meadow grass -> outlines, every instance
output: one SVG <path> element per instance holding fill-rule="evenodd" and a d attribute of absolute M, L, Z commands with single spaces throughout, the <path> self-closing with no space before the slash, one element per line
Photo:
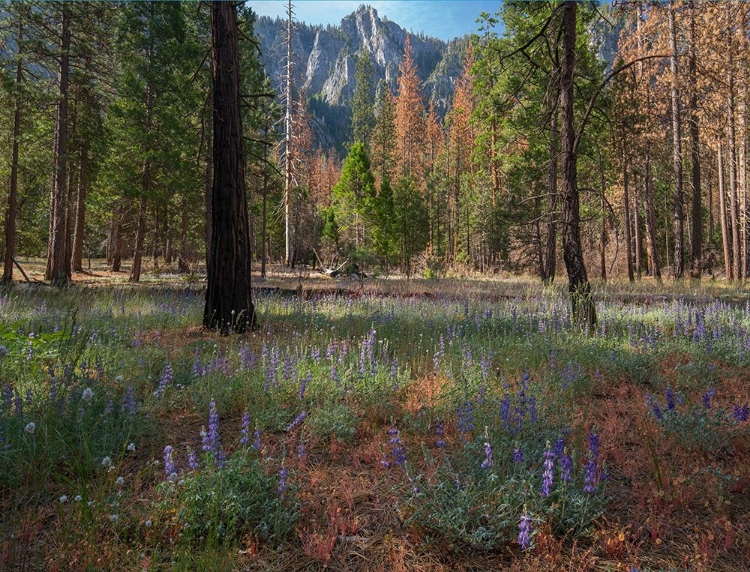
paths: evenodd
<path fill-rule="evenodd" d="M 750 440 L 748 366 L 750 362 L 750 298 L 744 290 L 716 282 L 653 285 L 619 283 L 597 284 L 598 325 L 588 329 L 572 324 L 563 286 L 543 288 L 531 280 L 515 278 L 480 279 L 332 281 L 277 271 L 254 292 L 259 328 L 248 334 L 221 338 L 200 329 L 204 296 L 199 283 L 166 276 L 135 288 L 102 280 L 63 290 L 24 285 L 0 293 L 0 539 L 0 567 L 19 570 L 313 570 L 325 567 L 342 570 L 741 570 L 750 559 Z"/>

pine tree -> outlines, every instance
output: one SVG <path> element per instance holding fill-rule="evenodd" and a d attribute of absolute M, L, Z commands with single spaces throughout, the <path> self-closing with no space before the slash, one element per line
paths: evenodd
<path fill-rule="evenodd" d="M 424 106 L 419 79 L 409 36 L 407 36 L 402 62 L 399 67 L 398 90 L 395 109 L 396 149 L 398 164 L 398 172 L 401 177 L 411 177 L 417 180 L 421 173 L 421 156 L 425 125 L 424 118 Z"/>
<path fill-rule="evenodd" d="M 355 90 L 351 102 L 352 120 L 351 118 L 352 143 L 360 142 L 364 144 L 366 149 L 370 149 L 370 142 L 375 124 L 373 93 L 374 87 L 372 82 L 373 74 L 372 66 L 369 54 L 366 50 L 362 50 L 357 59 L 355 75 Z"/>

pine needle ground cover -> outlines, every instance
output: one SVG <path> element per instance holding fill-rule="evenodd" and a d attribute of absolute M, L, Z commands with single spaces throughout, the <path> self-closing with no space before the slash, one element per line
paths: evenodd
<path fill-rule="evenodd" d="M 290 279 L 283 290 L 258 289 L 254 295 L 260 328 L 243 336 L 217 337 L 200 330 L 204 293 L 176 282 L 138 288 L 103 286 L 56 290 L 18 288 L 0 295 L 0 567 L 5 570 L 515 570 L 738 571 L 750 562 L 750 306 L 741 293 L 671 287 L 659 296 L 655 287 L 598 286 L 598 326 L 588 331 L 572 325 L 564 290 L 544 289 L 529 282 L 466 281 L 340 283 L 334 288 L 300 289 Z"/>

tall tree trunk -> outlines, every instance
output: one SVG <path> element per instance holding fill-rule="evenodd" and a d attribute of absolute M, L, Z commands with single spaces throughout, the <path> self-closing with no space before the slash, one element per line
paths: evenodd
<path fill-rule="evenodd" d="M 733 60 L 733 49 L 731 45 L 728 50 L 729 84 L 729 91 L 727 99 L 727 114 L 728 132 L 730 193 L 729 198 L 729 209 L 732 252 L 732 279 L 741 279 L 741 261 L 740 228 L 738 201 L 737 174 L 736 138 L 735 127 L 735 106 Z"/>
<path fill-rule="evenodd" d="M 68 260 L 66 260 L 67 240 L 67 163 L 69 67 L 69 57 L 71 38 L 69 9 L 65 1 L 61 5 L 62 16 L 61 29 L 61 45 L 59 81 L 59 90 L 54 138 L 54 158 L 55 164 L 53 174 L 51 198 L 51 215 L 47 267 L 45 279 L 50 280 L 56 285 L 66 285 L 70 278 L 66 270 Z"/>
<path fill-rule="evenodd" d="M 190 273 L 190 268 L 188 250 L 188 241 L 187 237 L 188 233 L 188 210 L 187 197 L 183 193 L 181 205 L 181 224 L 180 245 L 180 249 L 178 261 L 178 268 L 180 273 Z"/>
<path fill-rule="evenodd" d="M 638 198 L 638 188 L 637 181 L 634 181 L 633 190 L 634 194 L 633 201 L 633 229 L 634 251 L 634 270 L 637 277 L 640 281 L 643 265 L 643 239 L 641 229 L 642 224 L 641 223 L 640 204 Z"/>
<path fill-rule="evenodd" d="M 692 196 L 691 268 L 690 273 L 692 278 L 700 279 L 702 271 L 702 205 L 701 182 L 700 156 L 697 94 L 695 28 L 695 2 L 691 0 L 690 6 L 688 78 L 690 83 L 690 97 L 689 104 L 691 172 Z"/>
<path fill-rule="evenodd" d="M 207 144 L 206 164 L 205 175 L 205 229 L 206 251 L 206 271 L 208 272 L 211 260 L 211 251 L 212 223 L 213 218 L 212 209 L 213 168 L 213 157 L 212 144 L 210 145 L 212 138 L 209 138 Z"/>
<path fill-rule="evenodd" d="M 725 184 L 723 157 L 723 145 L 720 137 L 718 144 L 718 149 L 717 153 L 718 159 L 718 172 L 719 210 L 722 238 L 723 251 L 725 272 L 725 276 L 728 280 L 732 280 L 732 264 L 731 259 L 732 253 L 730 247 L 730 232 L 728 227 Z"/>
<path fill-rule="evenodd" d="M 292 31 L 293 6 L 292 1 L 288 0 L 287 13 L 287 34 L 286 38 L 287 50 L 286 73 L 286 84 L 285 95 L 286 99 L 285 120 L 285 177 L 284 200 L 285 235 L 285 265 L 294 264 L 293 241 L 294 228 L 292 223 L 293 211 L 292 199 L 293 187 L 293 121 L 292 117 L 293 101 L 293 64 Z"/>
<path fill-rule="evenodd" d="M 563 191 L 563 240 L 564 258 L 568 275 L 573 317 L 579 324 L 593 325 L 596 321 L 596 313 L 590 285 L 585 267 L 580 236 L 580 216 L 579 193 L 577 186 L 577 151 L 575 147 L 575 139 L 573 99 L 573 80 L 576 57 L 576 19 L 577 1 L 567 0 L 564 4 L 562 24 L 563 30 L 562 57 L 560 79 L 561 135 L 563 165 L 562 169 Z"/>
<path fill-rule="evenodd" d="M 628 278 L 630 282 L 634 282 L 634 275 L 632 255 L 631 217 L 630 214 L 630 200 L 628 182 L 629 184 L 628 159 L 627 148 L 625 134 L 625 122 L 623 121 L 621 126 L 622 144 L 623 191 L 623 197 L 625 224 L 626 260 L 627 266 Z M 602 253 L 602 258 L 605 256 Z"/>
<path fill-rule="evenodd" d="M 558 124 L 558 101 L 556 97 L 551 118 L 550 141 L 550 163 L 548 173 L 548 187 L 549 213 L 547 228 L 545 265 L 543 276 L 544 284 L 552 284 L 554 281 L 556 270 L 557 218 L 558 188 L 557 184 L 558 166 L 558 153 L 559 155 L 558 142 L 559 133 Z"/>
<path fill-rule="evenodd" d="M 684 262 L 683 258 L 684 244 L 683 183 L 683 178 L 681 158 L 681 121 L 678 78 L 677 47 L 674 0 L 670 0 L 669 9 L 669 28 L 671 52 L 670 62 L 671 78 L 672 127 L 673 131 L 673 165 L 675 180 L 674 209 L 674 256 L 673 275 L 676 280 L 682 278 L 684 273 Z"/>
<path fill-rule="evenodd" d="M 82 263 L 85 223 L 85 203 L 88 192 L 90 172 L 89 169 L 89 140 L 85 136 L 82 144 L 79 171 L 77 196 L 76 200 L 74 232 L 73 236 L 71 265 L 73 271 L 80 272 L 83 270 Z"/>
<path fill-rule="evenodd" d="M 120 272 L 121 268 L 122 254 L 122 238 L 123 214 L 122 209 L 119 205 L 115 211 L 113 224 L 114 229 L 112 263 L 112 272 Z"/>
<path fill-rule="evenodd" d="M 147 209 L 147 201 L 146 194 L 142 193 L 139 204 L 137 223 L 136 241 L 133 259 L 133 263 L 129 279 L 130 282 L 139 282 L 141 274 L 146 221 Z M 142 174 L 142 188 L 149 186 L 145 182 L 150 175 L 150 163 L 147 158 L 144 162 Z"/>
<path fill-rule="evenodd" d="M 648 261 L 651 275 L 659 281 L 661 281 L 661 271 L 658 257 L 655 209 L 650 163 L 650 144 L 647 142 L 645 153 L 644 186 L 644 209 L 646 213 L 646 242 Z"/>
<path fill-rule="evenodd" d="M 22 44 L 23 36 L 23 19 L 19 16 L 16 43 L 18 53 L 16 67 L 14 102 L 13 138 L 10 185 L 5 216 L 5 242 L 4 265 L 2 282 L 11 283 L 13 279 L 13 262 L 15 254 L 17 209 L 19 147 L 21 112 L 21 104 L 20 87 L 23 80 Z"/>
<path fill-rule="evenodd" d="M 208 270 L 208 284 L 203 321 L 204 327 L 227 334 L 233 331 L 242 332 L 255 323 L 254 307 L 251 298 L 251 257 L 244 166 L 244 146 L 240 102 L 239 59 L 237 44 L 237 22 L 236 5 L 216 0 L 211 5 L 213 112 L 213 153 L 214 171 L 212 193 L 212 229 L 210 262 Z"/>

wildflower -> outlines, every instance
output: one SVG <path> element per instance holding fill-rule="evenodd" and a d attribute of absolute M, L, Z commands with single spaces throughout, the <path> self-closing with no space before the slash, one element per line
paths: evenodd
<path fill-rule="evenodd" d="M 241 437 L 239 441 L 240 445 L 248 445 L 250 441 L 249 432 L 250 434 L 250 424 L 251 418 L 249 412 L 246 410 L 243 415 L 241 425 Z"/>
<path fill-rule="evenodd" d="M 152 521 L 150 518 L 146 520 L 144 524 L 147 528 L 150 528 L 152 525 Z"/>
<path fill-rule="evenodd" d="M 199 463 L 196 455 L 192 448 L 188 448 L 188 467 L 192 470 L 197 470 L 199 467 Z"/>
<path fill-rule="evenodd" d="M 124 482 L 124 478 L 122 476 L 118 476 L 118 477 L 116 480 L 116 485 L 119 486 L 123 486 Z"/>
<path fill-rule="evenodd" d="M 520 519 L 519 524 L 518 543 L 522 550 L 528 550 L 531 545 L 531 528 L 532 520 L 527 514 L 523 514 Z"/>
<path fill-rule="evenodd" d="M 298 396 L 300 401 L 303 400 L 305 393 L 307 384 L 312 381 L 312 375 L 310 371 L 308 371 L 306 377 L 301 380 Z"/>
<path fill-rule="evenodd" d="M 135 416 L 137 412 L 137 401 L 136 403 L 134 388 L 132 384 L 129 384 L 126 389 L 121 405 L 121 411 L 127 414 L 131 417 Z"/>
<path fill-rule="evenodd" d="M 0 361 L 1 361 L 7 356 L 8 352 L 8 351 L 5 345 L 0 345 Z"/>
<path fill-rule="evenodd" d="M 60 503 L 64 503 L 68 502 L 68 496 L 64 494 L 58 498 Z"/>
<path fill-rule="evenodd" d="M 260 431 L 256 426 L 256 428 L 253 435 L 254 439 L 252 444 L 252 448 L 259 450 L 262 448 Z"/>
<path fill-rule="evenodd" d="M 709 387 L 702 397 L 702 402 L 705 409 L 711 409 L 711 400 L 715 395 L 715 388 Z"/>
<path fill-rule="evenodd" d="M 745 403 L 742 407 L 736 404 L 733 407 L 733 416 L 735 420 L 739 422 L 743 422 L 747 421 L 750 417 L 750 407 Z"/>
<path fill-rule="evenodd" d="M 304 444 L 300 442 L 297 447 L 297 456 L 298 460 L 302 460 L 306 455 Z"/>
<path fill-rule="evenodd" d="M 135 443 L 132 442 L 127 445 L 127 451 L 130 452 L 134 453 L 136 452 L 136 448 Z"/>
<path fill-rule="evenodd" d="M 215 401 L 211 401 L 209 407 L 209 415 L 208 430 L 207 434 L 202 428 L 202 450 L 214 454 L 218 465 L 221 461 L 221 445 L 219 437 L 219 416 Z"/>
<path fill-rule="evenodd" d="M 292 422 L 286 429 L 287 432 L 291 432 L 294 429 L 304 421 L 308 415 L 306 411 L 302 411 Z"/>
<path fill-rule="evenodd" d="M 165 465 L 164 468 L 166 476 L 168 481 L 173 482 L 177 477 L 177 469 L 173 459 L 173 449 L 171 445 L 167 445 L 164 449 L 164 461 Z"/>
<path fill-rule="evenodd" d="M 157 399 L 161 399 L 168 385 L 173 379 L 173 371 L 171 365 L 167 363 L 161 375 L 158 387 L 154 394 Z"/>
<path fill-rule="evenodd" d="M 443 438 L 444 436 L 444 429 L 442 421 L 435 421 L 435 431 L 437 438 L 436 447 L 441 448 L 446 448 L 446 443 Z"/>
<path fill-rule="evenodd" d="M 567 449 L 564 449 L 563 453 L 558 457 L 559 461 L 561 480 L 564 482 L 568 482 L 572 481 L 572 461 L 571 456 L 567 454 Z"/>
<path fill-rule="evenodd" d="M 493 462 L 492 447 L 489 442 L 484 442 L 484 448 L 485 458 L 481 465 L 481 468 L 486 470 L 492 468 Z"/>
<path fill-rule="evenodd" d="M 34 434 L 36 429 L 36 424 L 33 422 L 29 422 L 25 427 L 25 431 L 30 434 Z"/>
<path fill-rule="evenodd" d="M 670 387 L 668 387 L 665 392 L 665 397 L 667 410 L 675 410 L 675 397 L 673 389 Z"/>
<path fill-rule="evenodd" d="M 592 432 L 589 436 L 589 457 L 585 467 L 584 492 L 594 492 L 599 480 L 598 468 L 599 448 L 599 435 Z"/>
<path fill-rule="evenodd" d="M 8 383 L 4 383 L 2 387 L 2 403 L 3 409 L 7 410 L 11 408 L 13 399 L 13 391 Z"/>
<path fill-rule="evenodd" d="M 74 499 L 72 500 L 75 502 L 80 502 L 82 499 L 81 495 L 75 495 Z"/>
<path fill-rule="evenodd" d="M 389 430 L 390 439 L 389 441 L 392 446 L 391 454 L 394 459 L 395 463 L 405 469 L 405 466 L 407 458 L 406 451 L 400 438 L 398 429 L 393 425 Z"/>
<path fill-rule="evenodd" d="M 279 472 L 278 477 L 278 481 L 277 490 L 278 494 L 282 495 L 288 488 L 288 471 L 286 467 L 282 467 Z"/>
<path fill-rule="evenodd" d="M 541 490 L 541 497 L 550 497 L 553 480 L 553 461 L 554 455 L 551 450 L 549 442 L 547 442 L 547 446 L 544 455 L 544 464 L 543 462 L 544 469 Z"/>
<path fill-rule="evenodd" d="M 119 522 L 119 516 L 116 514 L 113 514 L 109 515 L 109 520 L 112 522 L 116 524 Z"/>
<path fill-rule="evenodd" d="M 112 470 L 114 468 L 114 464 L 112 460 L 109 456 L 105 456 L 102 460 L 101 462 L 101 466 L 107 470 L 108 472 Z"/>
<path fill-rule="evenodd" d="M 515 464 L 519 464 L 523 462 L 524 458 L 524 456 L 520 446 L 516 446 L 514 449 L 513 454 L 513 461 Z"/>
<path fill-rule="evenodd" d="M 82 400 L 88 403 L 93 399 L 94 394 L 93 390 L 89 387 L 86 387 L 83 391 L 81 397 Z"/>

